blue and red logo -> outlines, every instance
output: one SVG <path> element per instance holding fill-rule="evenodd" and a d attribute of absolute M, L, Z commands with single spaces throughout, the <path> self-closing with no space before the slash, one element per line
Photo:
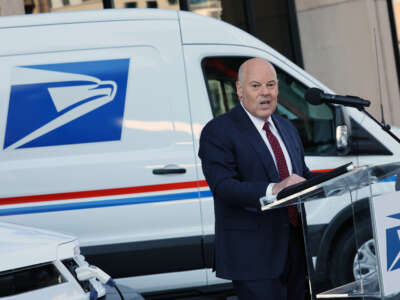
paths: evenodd
<path fill-rule="evenodd" d="M 386 242 L 387 256 L 387 271 L 393 271 L 397 269 L 400 269 L 400 226 L 395 226 L 397 227 L 393 227 L 386 230 L 386 238 L 387 244 Z M 392 215 L 390 215 L 387 217 L 398 219 L 400 220 L 400 213 Z"/>
<path fill-rule="evenodd" d="M 22 148 L 26 148 L 121 140 L 122 124 L 125 102 L 129 64 L 129 59 L 105 60 L 26 66 L 18 66 L 13 69 L 11 79 L 12 83 L 3 149 L 10 150 Z"/>

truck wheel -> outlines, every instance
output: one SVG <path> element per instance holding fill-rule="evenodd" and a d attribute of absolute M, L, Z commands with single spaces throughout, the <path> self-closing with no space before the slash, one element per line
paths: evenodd
<path fill-rule="evenodd" d="M 368 277 L 377 276 L 377 265 L 375 247 L 375 241 L 371 238 L 363 243 L 359 248 L 353 262 L 353 274 L 355 279 L 359 279 Z"/>
<path fill-rule="evenodd" d="M 358 234 L 357 240 L 359 247 L 356 252 L 356 246 L 355 235 L 352 227 L 346 230 L 341 236 L 334 247 L 330 262 L 330 277 L 332 285 L 335 287 L 348 283 L 360 278 L 362 276 L 377 276 L 377 270 L 375 250 L 375 244 L 372 235 L 371 224 L 366 220 L 361 222 L 360 222 L 357 228 Z"/>

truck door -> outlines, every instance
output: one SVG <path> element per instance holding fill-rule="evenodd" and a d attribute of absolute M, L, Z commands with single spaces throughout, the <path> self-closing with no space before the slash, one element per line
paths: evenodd
<path fill-rule="evenodd" d="M 2 82 L 0 90 L 1 127 L 0 176 L 0 220 L 71 233 L 79 237 L 83 254 L 87 256 L 88 261 L 100 267 L 116 278 L 120 278 L 141 291 L 157 290 L 206 284 L 201 247 L 201 223 L 192 135 L 180 35 L 176 14 L 172 14 L 174 18 L 143 20 L 130 20 L 61 24 L 13 28 L 12 33 L 14 44 L 4 49 L 0 57 Z M 34 35 L 39 41 L 52 40 L 49 44 L 36 42 L 24 43 Z M 7 41 L 10 31 L 2 29 L 0 35 Z M 158 35 L 154 39 L 154 27 Z"/>

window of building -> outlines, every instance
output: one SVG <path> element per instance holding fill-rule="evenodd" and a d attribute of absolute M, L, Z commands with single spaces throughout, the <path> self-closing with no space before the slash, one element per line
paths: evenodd
<path fill-rule="evenodd" d="M 279 92 L 277 112 L 282 116 L 290 120 L 297 129 L 301 137 L 306 154 L 311 155 L 334 155 L 336 152 L 335 146 L 334 125 L 334 116 L 332 108 L 325 104 L 314 106 L 305 101 L 305 91 L 309 88 L 296 79 L 278 68 L 276 68 L 279 84 Z M 209 96 L 211 106 L 214 117 L 226 112 L 239 103 L 239 100 L 236 94 L 236 89 L 235 84 L 237 76 L 237 71 L 241 63 L 249 57 L 211 57 L 203 60 L 202 65 Z"/>
<path fill-rule="evenodd" d="M 258 38 L 300 66 L 304 65 L 303 64 L 296 14 L 296 9 L 293 1 L 271 0 L 267 1 L 263 0 L 254 0 L 250 1 L 244 0 L 240 1 L 236 0 L 188 0 L 190 11 L 210 17 L 220 19 L 246 31 Z"/>
<path fill-rule="evenodd" d="M 147 1 L 147 8 L 158 8 L 158 6 L 157 1 Z"/>
<path fill-rule="evenodd" d="M 104 7 L 102 2 L 106 0 L 25 0 L 25 13 L 27 14 L 31 13 L 35 14 L 39 13 L 58 12 L 77 10 L 96 10 L 105 8 Z"/>
<path fill-rule="evenodd" d="M 125 8 L 137 8 L 137 2 L 126 2 L 125 4 Z"/>
<path fill-rule="evenodd" d="M 221 16 L 222 10 L 221 0 L 189 0 L 189 9 L 193 12 L 203 15 L 216 18 L 221 20 Z"/>
<path fill-rule="evenodd" d="M 249 2 L 253 5 L 247 8 L 253 12 L 250 14 L 254 16 L 254 31 L 252 34 L 294 62 L 301 66 L 303 65 L 301 53 L 300 41 L 298 36 L 298 32 L 296 14 L 294 3 L 296 1 L 272 1 L 257 0 Z"/>
<path fill-rule="evenodd" d="M 33 12 L 34 7 L 35 9 L 35 4 L 33 0 L 24 0 L 24 4 L 25 14 L 32 14 Z"/>

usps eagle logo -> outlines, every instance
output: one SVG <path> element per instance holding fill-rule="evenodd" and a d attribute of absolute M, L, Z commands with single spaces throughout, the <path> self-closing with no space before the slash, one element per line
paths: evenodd
<path fill-rule="evenodd" d="M 129 64 L 129 59 L 106 60 L 24 66 L 19 66 L 14 68 L 11 75 L 11 87 L 4 143 L 2 148 L 8 150 L 26 148 L 121 140 L 122 124 L 125 102 Z"/>
<path fill-rule="evenodd" d="M 387 252 L 387 271 L 393 271 L 397 269 L 400 269 L 400 226 L 394 226 L 396 227 L 388 228 L 386 231 L 386 236 L 387 246 L 386 244 Z M 398 214 L 389 215 L 388 217 L 398 219 L 400 220 L 400 213 Z"/>

